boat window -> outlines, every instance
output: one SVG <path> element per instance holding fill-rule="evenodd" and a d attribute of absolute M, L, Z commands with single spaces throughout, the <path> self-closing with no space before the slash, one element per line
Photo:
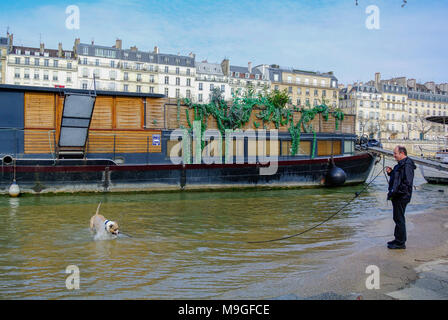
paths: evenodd
<path fill-rule="evenodd" d="M 167 141 L 167 152 L 166 154 L 169 159 L 173 151 L 173 156 L 177 154 L 178 157 L 182 157 L 182 141 L 168 140 Z"/>
<path fill-rule="evenodd" d="M 341 141 L 320 140 L 317 143 L 317 155 L 320 156 L 338 155 L 341 154 Z"/>
<path fill-rule="evenodd" d="M 345 140 L 344 143 L 344 153 L 347 154 L 353 154 L 354 150 L 354 141 Z"/>
<path fill-rule="evenodd" d="M 255 139 L 248 139 L 248 156 L 259 156 L 259 157 L 264 155 L 267 156 L 278 156 L 279 154 L 279 147 L 280 145 L 278 140 L 272 142 L 268 139 L 263 143 L 260 141 L 257 142 Z"/>
<path fill-rule="evenodd" d="M 298 152 L 297 151 L 296 155 L 305 155 L 309 156 L 311 153 L 311 141 L 300 141 Z M 290 156 L 291 154 L 291 148 L 292 144 L 291 140 L 282 140 L 281 143 L 281 155 L 284 156 Z"/>

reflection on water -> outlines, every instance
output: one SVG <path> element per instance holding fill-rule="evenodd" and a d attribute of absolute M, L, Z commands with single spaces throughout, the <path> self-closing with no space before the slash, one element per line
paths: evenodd
<path fill-rule="evenodd" d="M 332 220 L 301 237 L 271 243 L 251 244 L 246 242 L 272 239 L 299 232 L 325 219 L 345 204 L 362 186 L 327 189 L 179 193 L 40 196 L 16 198 L 0 197 L 0 298 L 42 298 L 49 299 L 72 298 L 194 298 L 268 298 L 289 293 L 288 284 L 295 283 L 320 266 L 330 263 L 330 259 L 363 238 L 363 228 L 377 219 L 391 216 L 391 207 L 385 200 L 386 180 L 381 175 L 363 194 Z M 417 175 L 414 198 L 409 207 L 410 213 L 424 209 L 429 205 L 446 207 L 448 203 L 445 196 L 448 191 L 446 187 L 428 185 Z M 89 219 L 94 214 L 99 201 L 102 201 L 101 214 L 119 223 L 121 230 L 131 236 L 108 241 L 94 241 L 89 228 Z M 80 290 L 67 290 L 65 286 L 66 275 L 65 270 L 71 264 L 80 268 Z"/>

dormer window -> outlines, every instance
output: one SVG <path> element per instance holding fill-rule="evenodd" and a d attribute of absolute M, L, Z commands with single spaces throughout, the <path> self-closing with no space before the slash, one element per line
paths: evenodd
<path fill-rule="evenodd" d="M 49 53 L 48 52 L 44 52 L 44 56 L 47 57 L 49 57 Z"/>
<path fill-rule="evenodd" d="M 16 54 L 20 55 L 21 54 L 21 50 L 20 49 L 16 49 Z"/>
<path fill-rule="evenodd" d="M 30 51 L 25 51 L 25 55 L 30 55 Z"/>
<path fill-rule="evenodd" d="M 245 73 L 245 78 L 249 78 L 249 73 Z"/>
<path fill-rule="evenodd" d="M 239 77 L 240 75 L 240 73 L 239 72 L 235 72 L 235 77 Z"/>

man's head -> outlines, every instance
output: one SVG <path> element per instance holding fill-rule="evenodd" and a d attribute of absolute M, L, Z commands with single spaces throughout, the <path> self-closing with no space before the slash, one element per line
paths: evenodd
<path fill-rule="evenodd" d="M 394 148 L 393 155 L 396 161 L 400 161 L 405 158 L 407 157 L 407 151 L 405 147 L 403 146 L 397 146 Z"/>

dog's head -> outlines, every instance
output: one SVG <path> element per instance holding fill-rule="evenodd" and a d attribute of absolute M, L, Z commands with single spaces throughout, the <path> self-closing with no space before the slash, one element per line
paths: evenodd
<path fill-rule="evenodd" d="M 112 234 L 113 235 L 118 235 L 119 233 L 119 229 L 118 225 L 115 221 L 111 221 L 107 220 L 105 223 L 105 227 L 106 231 Z"/>

